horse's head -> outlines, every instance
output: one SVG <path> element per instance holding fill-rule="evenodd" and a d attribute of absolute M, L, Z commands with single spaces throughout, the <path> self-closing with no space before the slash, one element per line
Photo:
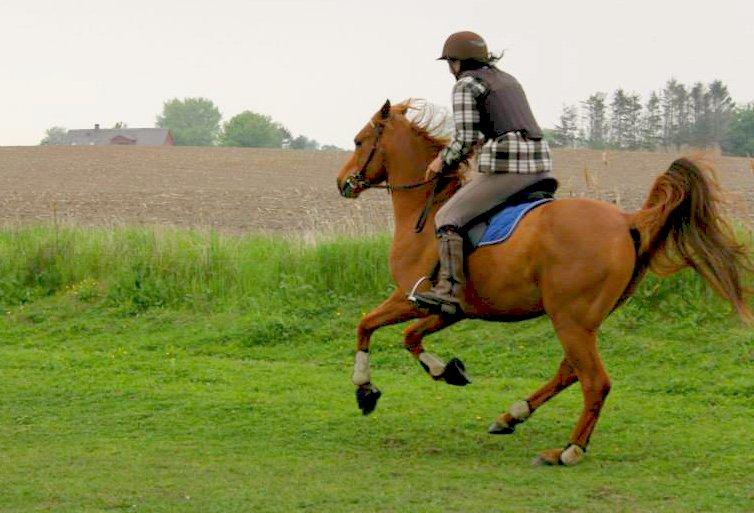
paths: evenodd
<path fill-rule="evenodd" d="M 354 152 L 338 174 L 337 183 L 341 195 L 347 198 L 356 198 L 363 190 L 386 180 L 387 176 L 385 165 L 385 154 L 384 150 L 386 126 L 391 114 L 391 105 L 388 99 L 380 110 L 370 120 L 368 124 L 361 129 L 354 139 L 355 148 Z"/>

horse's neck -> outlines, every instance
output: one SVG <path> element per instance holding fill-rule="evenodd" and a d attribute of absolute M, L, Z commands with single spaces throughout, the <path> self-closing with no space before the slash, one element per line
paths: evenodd
<path fill-rule="evenodd" d="M 409 232 L 414 235 L 420 235 L 415 233 L 414 229 L 421 214 L 425 209 L 435 183 L 434 182 L 414 190 L 394 192 L 391 196 L 395 222 L 395 237 L 404 236 Z M 428 233 L 434 237 L 434 218 L 437 211 L 455 192 L 461 186 L 455 179 L 442 182 L 441 189 L 435 192 L 425 224 L 426 229 L 422 230 L 422 234 Z"/>
<path fill-rule="evenodd" d="M 443 186 L 441 190 L 437 192 L 428 213 L 424 227 L 420 233 L 415 233 L 415 226 L 421 214 L 424 209 L 434 183 L 412 190 L 407 190 L 394 192 L 391 197 L 393 206 L 395 225 L 394 235 L 391 250 L 391 266 L 393 275 L 400 287 L 405 288 L 409 287 L 420 277 L 429 274 L 436 263 L 437 257 L 435 238 L 435 216 L 440 207 L 450 198 L 460 185 L 457 180 L 452 180 Z"/>

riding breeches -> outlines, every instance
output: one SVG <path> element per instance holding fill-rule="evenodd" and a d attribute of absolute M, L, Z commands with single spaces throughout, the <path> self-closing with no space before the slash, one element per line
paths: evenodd
<path fill-rule="evenodd" d="M 552 176 L 548 171 L 543 173 L 512 173 L 490 174 L 477 174 L 447 201 L 438 211 L 435 218 L 435 225 L 438 230 L 445 227 L 452 227 L 459 230 L 465 227 L 469 222 L 500 205 L 513 195 L 543 179 Z"/>

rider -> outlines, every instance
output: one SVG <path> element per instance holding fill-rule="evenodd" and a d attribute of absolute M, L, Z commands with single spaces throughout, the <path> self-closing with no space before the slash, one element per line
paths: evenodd
<path fill-rule="evenodd" d="M 461 313 L 464 279 L 463 237 L 458 233 L 472 220 L 499 205 L 516 193 L 550 176 L 552 164 L 548 145 L 532 113 L 522 87 L 514 77 L 498 69 L 494 64 L 501 58 L 489 54 L 486 43 L 478 34 L 466 31 L 453 34 L 446 40 L 440 60 L 446 60 L 456 80 L 452 96 L 455 133 L 451 142 L 428 166 L 425 176 L 428 180 L 439 174 L 453 170 L 477 148 L 479 172 L 440 208 L 435 217 L 435 224 L 439 241 L 440 268 L 436 285 L 429 291 L 415 294 L 413 299 L 420 307 L 451 313 Z"/>

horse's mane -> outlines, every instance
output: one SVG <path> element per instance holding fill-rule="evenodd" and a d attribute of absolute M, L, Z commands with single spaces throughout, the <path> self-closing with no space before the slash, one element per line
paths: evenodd
<path fill-rule="evenodd" d="M 453 130 L 453 123 L 451 114 L 444 108 L 421 99 L 410 98 L 401 103 L 394 105 L 391 110 L 405 119 L 407 123 L 417 136 L 425 140 L 434 150 L 438 152 L 450 143 Z M 457 168 L 458 174 L 462 181 L 466 179 L 466 173 L 470 167 L 470 160 L 464 160 Z"/>
<path fill-rule="evenodd" d="M 410 126 L 416 134 L 423 138 L 434 147 L 439 150 L 450 142 L 450 134 L 452 130 L 452 120 L 446 109 L 423 100 L 411 98 L 401 103 L 397 104 L 392 107 L 392 111 L 404 117 Z"/>

